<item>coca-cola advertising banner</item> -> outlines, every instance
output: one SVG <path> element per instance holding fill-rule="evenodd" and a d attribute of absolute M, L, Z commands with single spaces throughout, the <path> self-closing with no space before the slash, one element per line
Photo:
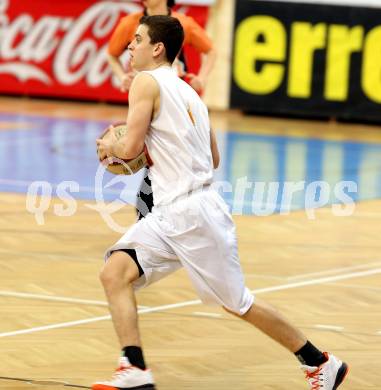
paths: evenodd
<path fill-rule="evenodd" d="M 142 11 L 140 2 L 114 1 L 74 0 L 59 1 L 37 0 L 30 1 L 20 0 L 0 0 L 0 93 L 71 98 L 108 101 L 126 101 L 127 95 L 120 92 L 118 82 L 113 76 L 107 61 L 107 47 L 109 38 L 121 17 L 130 13 Z M 193 17 L 202 25 L 207 21 L 208 8 L 206 5 L 188 6 L 178 6 L 177 10 Z M 199 65 L 199 60 L 190 58 L 190 70 Z M 129 60 L 127 51 L 120 60 L 125 63 Z"/>

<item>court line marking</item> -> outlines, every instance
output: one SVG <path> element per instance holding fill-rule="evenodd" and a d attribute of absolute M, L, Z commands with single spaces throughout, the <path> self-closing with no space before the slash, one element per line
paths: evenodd
<path fill-rule="evenodd" d="M 365 290 L 381 292 L 381 287 L 375 287 L 358 284 L 337 283 L 336 283 L 330 283 L 330 285 L 338 287 L 354 289 L 360 289 Z"/>
<path fill-rule="evenodd" d="M 66 382 L 50 380 L 36 380 L 24 378 L 4 377 L 0 376 L 0 380 L 15 381 L 27 383 L 33 385 L 39 385 L 37 384 L 46 385 L 59 385 L 64 387 L 81 388 L 90 389 L 90 387 L 81 385 L 71 384 Z"/>
<path fill-rule="evenodd" d="M 83 299 L 66 297 L 45 295 L 41 294 L 24 293 L 18 292 L 8 291 L 4 291 L 0 290 L 0 296 L 20 298 L 33 299 L 40 300 L 53 301 L 67 303 L 73 303 L 89 305 L 100 306 L 108 306 L 108 303 L 104 301 L 92 300 Z M 148 308 L 148 306 L 140 306 L 139 304 L 138 308 Z"/>
<path fill-rule="evenodd" d="M 268 275 L 252 273 L 245 273 L 244 275 L 245 279 L 251 279 L 253 278 L 270 280 L 285 281 L 289 278 L 282 276 Z"/>
<path fill-rule="evenodd" d="M 97 317 L 87 319 L 68 322 L 60 323 L 44 326 L 37 327 L 21 330 L 10 332 L 2 333 L 1 332 L 0 337 L 7 337 L 12 336 L 32 333 L 40 331 L 54 329 L 74 326 L 76 325 L 87 324 L 99 321 L 106 320 L 110 319 L 112 317 L 109 315 L 105 316 Z"/>
<path fill-rule="evenodd" d="M 352 271 L 360 269 L 369 268 L 376 266 L 376 267 L 381 266 L 381 262 L 380 261 L 378 262 L 374 262 L 358 265 L 346 267 L 336 268 L 330 269 L 328 270 L 309 273 L 294 275 L 296 276 L 290 276 L 285 279 L 289 280 L 293 280 L 302 279 L 306 277 L 310 277 L 328 275 L 332 273 L 338 273 L 344 271 Z"/>
<path fill-rule="evenodd" d="M 381 268 L 375 268 L 377 269 L 372 269 L 364 271 L 358 272 L 348 273 L 339 275 L 331 276 L 320 278 L 307 280 L 305 281 L 297 282 L 276 286 L 269 287 L 260 289 L 252 290 L 252 293 L 257 294 L 268 292 L 272 292 L 307 286 L 328 283 L 337 281 L 342 280 L 353 279 L 351 278 L 361 277 L 373 275 L 381 273 Z"/>
<path fill-rule="evenodd" d="M 74 261 L 78 263 L 83 262 L 94 262 L 94 257 L 89 257 L 74 255 L 62 255 L 64 254 L 57 255 L 53 255 L 48 253 L 38 252 L 29 252 L 27 255 L 25 251 L 13 251 L 15 250 L 8 251 L 0 250 L 0 256 L 5 255 L 11 254 L 31 257 L 35 257 L 42 258 L 40 257 L 45 257 L 47 258 L 43 260 L 50 261 L 62 261 L 60 260 L 69 261 Z M 1 262 L 3 260 L 0 260 L 0 264 Z"/>
<path fill-rule="evenodd" d="M 213 318 L 221 318 L 222 316 L 222 314 L 215 313 L 201 312 L 193 312 L 192 314 L 196 316 L 202 317 Z"/>
<path fill-rule="evenodd" d="M 24 293 L 12 291 L 4 291 L 0 290 L 0 296 L 12 297 L 21 298 L 42 300 L 64 302 L 71 303 L 75 303 L 88 305 L 103 306 L 107 307 L 108 303 L 104 301 L 90 300 L 75 298 L 63 297 L 46 295 L 29 293 Z M 333 269 L 315 273 L 303 274 L 291 277 L 280 277 L 257 274 L 245 274 L 245 279 L 249 276 L 267 279 L 286 280 L 297 278 L 302 278 L 303 275 L 310 276 L 336 272 L 338 271 L 359 269 L 368 267 L 374 265 L 381 265 L 381 262 L 374 262 L 356 266 L 346 267 Z M 139 309 L 144 309 L 148 308 L 148 306 L 137 305 Z M 337 286 L 341 286 L 345 287 L 345 285 L 336 284 Z M 367 289 L 371 289 L 371 287 L 365 286 Z M 378 291 L 380 289 L 374 288 Z"/>
<path fill-rule="evenodd" d="M 108 303 L 104 301 L 91 300 L 75 298 L 63 297 L 29 293 L 24 293 L 12 291 L 4 291 L 0 290 L 0 296 L 20 298 L 43 300 L 52 301 L 82 304 L 87 305 L 102 306 L 107 307 Z M 374 263 L 370 263 L 362 265 L 356 266 L 339 268 L 315 273 L 304 274 L 309 276 L 335 272 L 345 270 L 351 270 L 364 268 L 368 267 L 372 265 L 381 265 L 381 262 Z M 255 274 L 245 274 L 246 279 L 249 276 L 267 279 L 285 280 L 299 278 L 303 277 L 303 274 L 295 276 L 291 277 L 278 277 L 265 275 Z M 140 305 L 137 308 L 144 309 L 149 307 Z M 345 287 L 345 285 L 336 284 L 337 286 L 341 286 Z M 368 290 L 372 288 L 364 285 Z M 349 287 L 358 287 L 352 285 Z M 378 291 L 380 289 L 374 288 Z"/>
<path fill-rule="evenodd" d="M 292 283 L 252 290 L 251 292 L 255 294 L 259 294 L 284 290 L 307 286 L 317 285 L 337 281 L 373 275 L 381 273 L 381 268 L 376 268 L 376 269 L 333 276 Z M 32 328 L 2 333 L 0 333 L 0 338 L 23 334 L 27 334 L 40 331 L 61 328 L 97 322 L 111 319 L 110 314 L 105 316 L 95 317 L 81 320 L 55 324 Z M 159 306 L 141 309 L 137 310 L 139 314 L 151 313 L 190 306 L 198 305 L 202 303 L 200 299 L 197 300 L 187 301 L 174 304 L 163 305 Z"/>
<path fill-rule="evenodd" d="M 314 327 L 318 329 L 327 330 L 337 331 L 340 332 L 344 330 L 344 327 L 340 326 L 328 325 L 320 324 L 316 324 Z"/>

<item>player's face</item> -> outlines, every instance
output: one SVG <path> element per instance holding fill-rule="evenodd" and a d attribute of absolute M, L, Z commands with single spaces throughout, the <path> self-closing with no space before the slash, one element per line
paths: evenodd
<path fill-rule="evenodd" d="M 153 61 L 154 57 L 155 45 L 150 43 L 150 38 L 148 34 L 148 27 L 144 24 L 139 26 L 136 32 L 134 40 L 130 44 L 128 48 L 131 58 L 131 65 L 135 70 L 139 71 L 143 70 L 147 70 Z"/>

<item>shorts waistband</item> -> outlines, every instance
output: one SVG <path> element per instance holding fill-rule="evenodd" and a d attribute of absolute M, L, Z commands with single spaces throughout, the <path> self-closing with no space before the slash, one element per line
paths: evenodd
<path fill-rule="evenodd" d="M 207 183 L 193 189 L 177 197 L 170 202 L 163 204 L 155 205 L 153 209 L 160 210 L 164 209 L 164 208 L 172 206 L 178 203 L 179 202 L 191 197 L 192 196 L 199 194 L 203 192 L 209 191 L 212 187 L 210 183 Z"/>

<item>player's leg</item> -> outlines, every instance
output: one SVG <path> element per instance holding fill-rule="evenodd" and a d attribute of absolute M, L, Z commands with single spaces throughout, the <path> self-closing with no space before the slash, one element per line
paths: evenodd
<path fill-rule="evenodd" d="M 207 193 L 193 196 L 200 198 L 193 202 L 194 210 L 192 210 L 193 230 L 187 229 L 183 239 L 181 234 L 176 235 L 175 247 L 180 258 L 202 300 L 206 303 L 220 304 L 229 311 L 252 324 L 295 354 L 302 363 L 311 386 L 321 382 L 321 387 L 310 387 L 317 390 L 334 390 L 342 381 L 347 371 L 347 365 L 333 356 L 320 351 L 308 341 L 301 331 L 296 328 L 282 315 L 269 305 L 260 301 L 256 301 L 245 286 L 243 276 L 238 257 L 237 244 L 234 224 L 228 212 L 224 203 L 217 194 Z M 190 239 L 190 230 L 195 239 Z M 182 210 L 178 215 L 184 214 Z M 189 205 L 193 204 L 190 199 Z"/>
<path fill-rule="evenodd" d="M 114 245 L 106 252 L 106 263 L 101 273 L 100 277 L 106 293 L 115 329 L 119 339 L 122 353 L 117 371 L 109 381 L 97 382 L 92 386 L 92 390 L 154 389 L 154 381 L 150 370 L 146 368 L 143 356 L 137 318 L 137 308 L 134 290 L 144 287 L 166 276 L 182 267 L 175 255 L 163 240 L 160 234 L 160 229 L 155 223 L 155 215 L 151 214 L 136 224 Z M 156 230 L 151 227 L 155 226 Z"/>
<path fill-rule="evenodd" d="M 239 317 L 255 326 L 264 333 L 279 343 L 290 351 L 294 353 L 302 348 L 306 344 L 307 340 L 303 333 L 292 325 L 283 315 L 270 305 L 256 298 L 254 303 L 247 312 L 242 315 L 239 315 L 228 309 L 224 308 L 227 311 L 238 316 Z M 322 361 L 320 363 L 324 362 L 324 356 L 321 354 Z"/>
<path fill-rule="evenodd" d="M 139 269 L 132 257 L 125 252 L 115 250 L 104 265 L 100 275 L 100 279 L 106 295 L 115 330 L 122 348 L 127 345 L 132 345 L 141 346 L 141 342 L 137 322 L 137 306 L 133 286 L 133 282 L 139 278 Z"/>
<path fill-rule="evenodd" d="M 270 305 L 257 299 L 248 311 L 242 315 L 225 308 L 229 312 L 237 316 L 250 323 L 294 354 L 302 364 L 302 369 L 305 373 L 311 389 L 318 390 L 335 390 L 343 381 L 348 372 L 348 368 L 347 364 L 331 354 L 321 351 L 308 341 L 301 331 L 290 323 L 285 317 Z"/>
<path fill-rule="evenodd" d="M 99 382 L 92 385 L 93 390 L 137 389 L 154 389 L 154 382 L 150 370 L 146 368 L 143 355 L 138 325 L 137 307 L 133 284 L 142 275 L 142 269 L 136 261 L 136 257 L 133 250 L 113 251 L 105 264 L 101 272 L 100 277 L 108 301 L 114 327 L 120 343 L 122 354 L 119 360 L 119 366 L 116 372 L 112 377 L 111 380 Z"/>

